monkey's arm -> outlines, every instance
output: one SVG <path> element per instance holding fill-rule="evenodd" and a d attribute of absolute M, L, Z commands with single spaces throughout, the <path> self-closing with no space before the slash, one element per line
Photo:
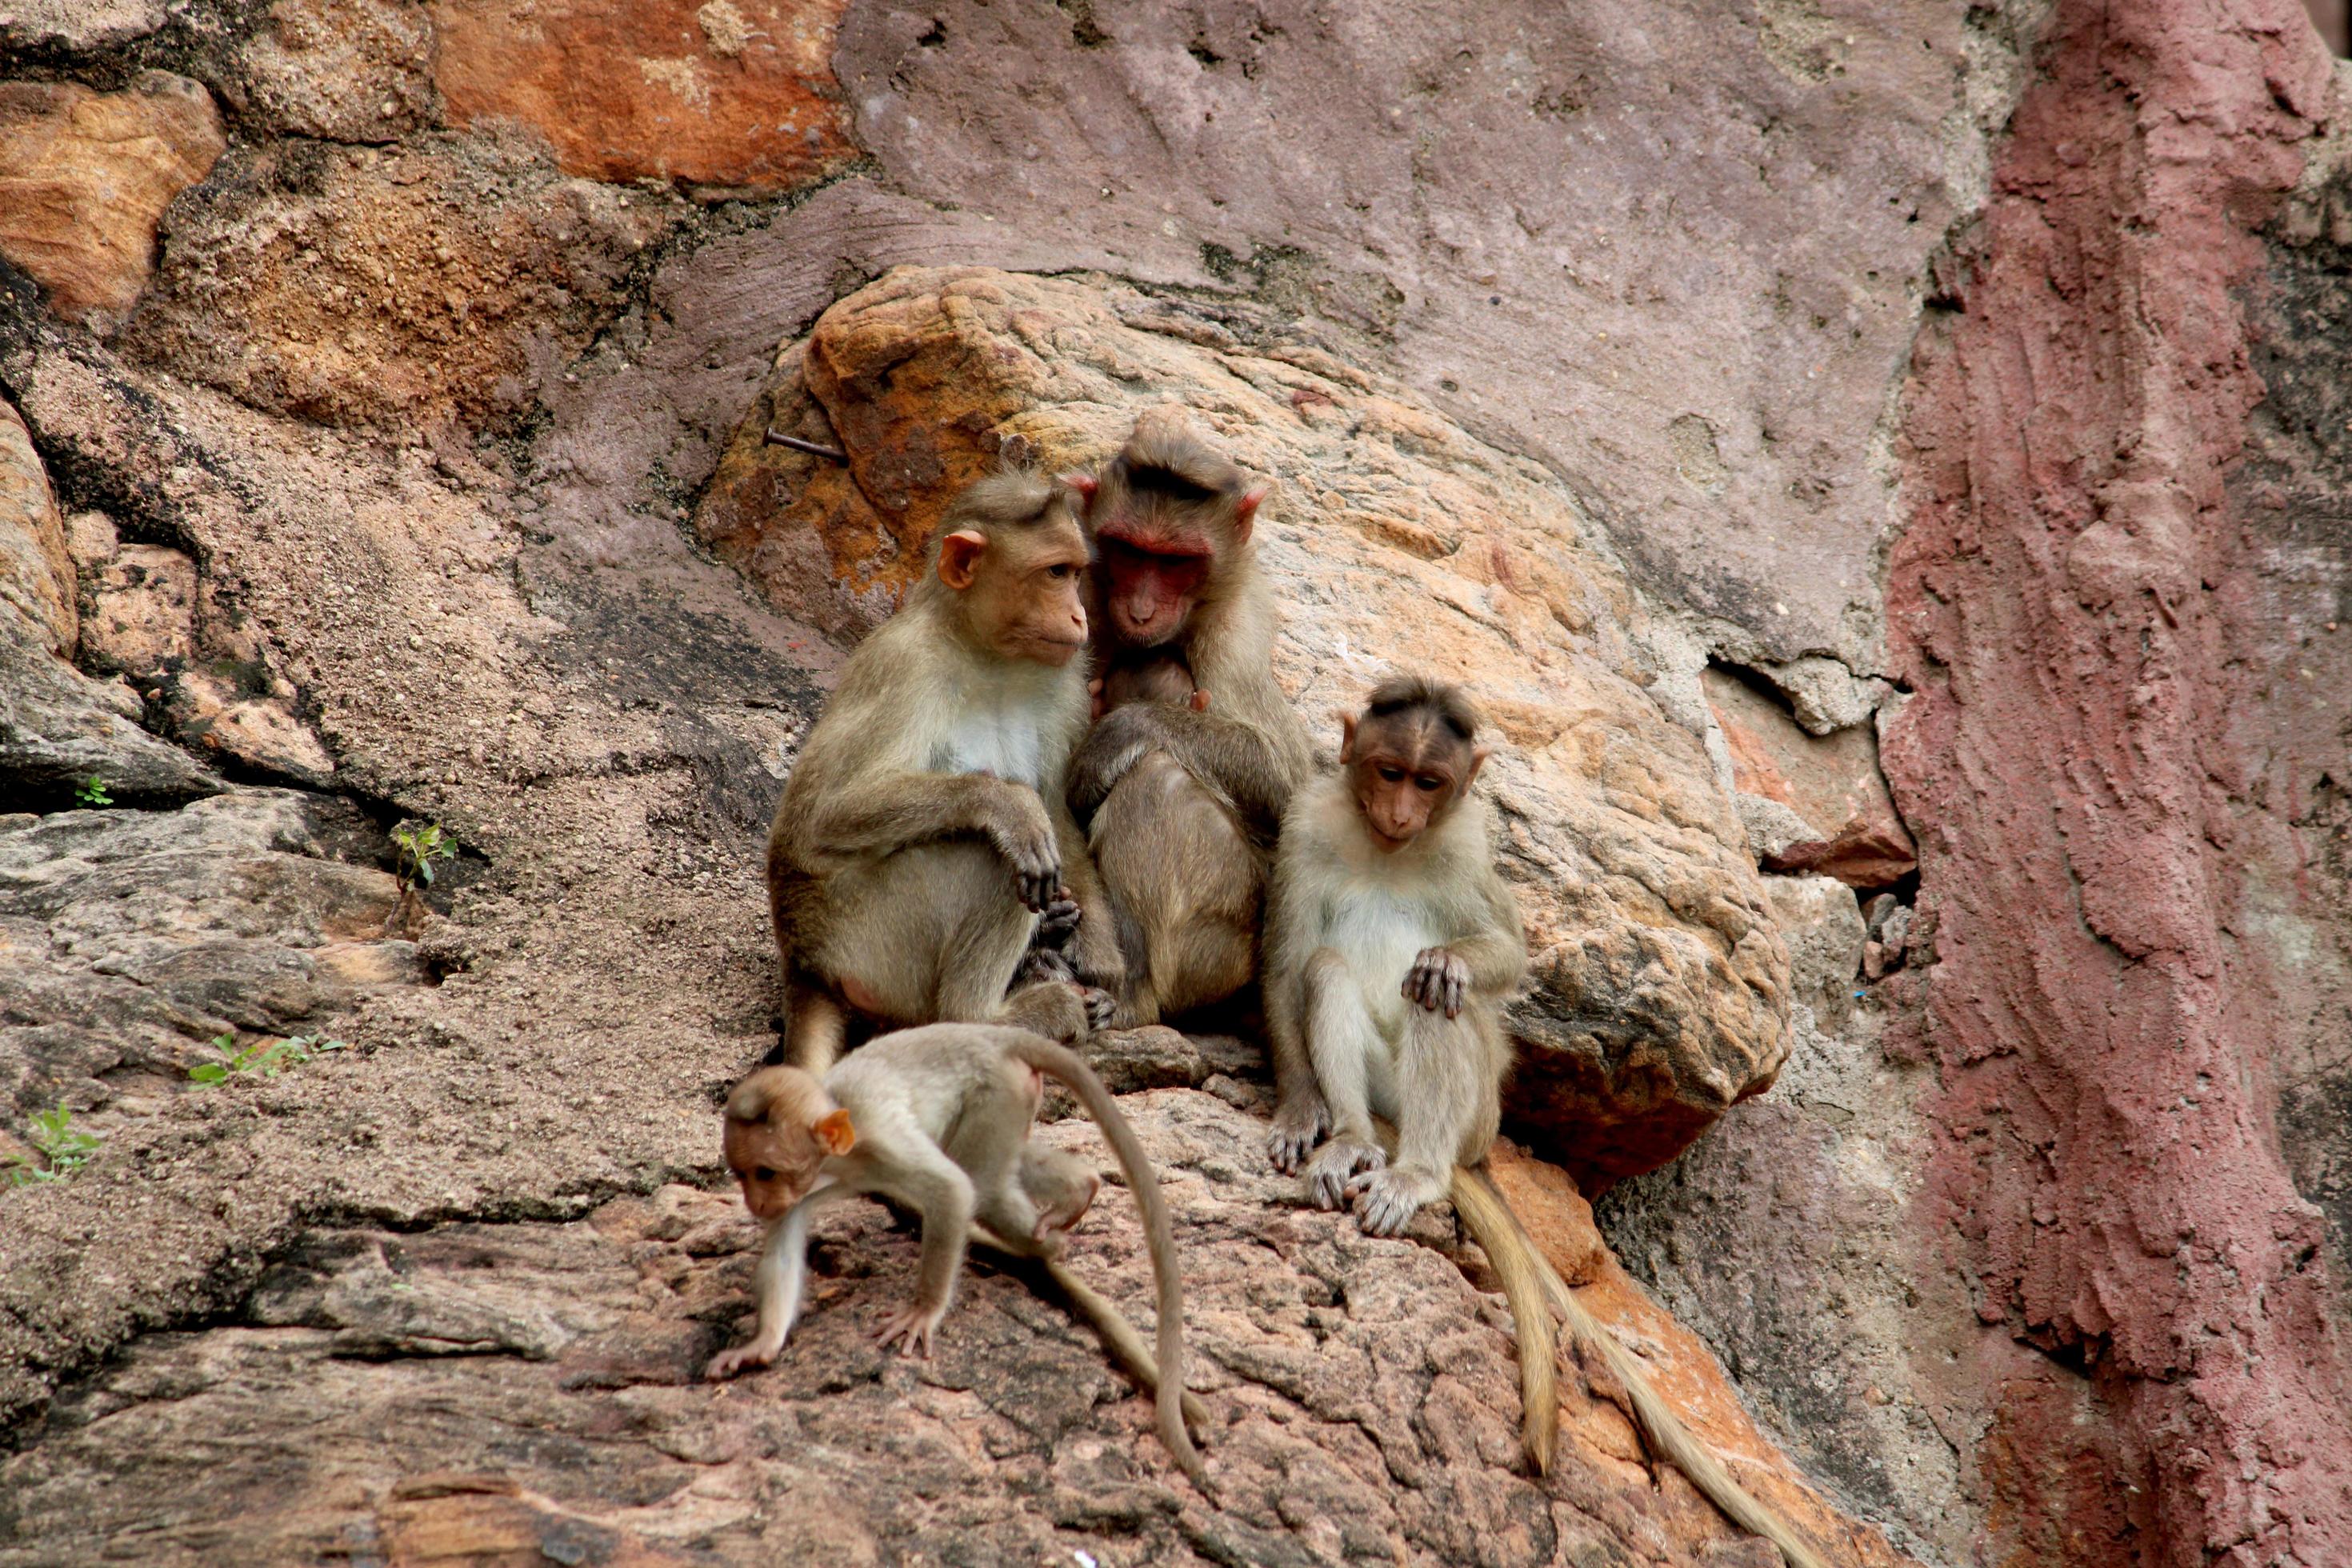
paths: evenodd
<path fill-rule="evenodd" d="M 1061 858 L 1062 879 L 1080 910 L 1079 923 L 1070 939 L 1068 953 L 1079 980 L 1085 984 L 1117 989 L 1124 979 L 1125 961 L 1118 935 L 1117 917 L 1092 860 L 1086 836 L 1066 803 L 1049 803 Z"/>
<path fill-rule="evenodd" d="M 1297 891 L 1304 835 L 1286 834 L 1267 900 L 1262 991 L 1277 1091 L 1277 1108 L 1268 1137 L 1268 1155 L 1277 1171 L 1295 1172 L 1329 1126 L 1329 1112 L 1317 1079 L 1303 1031 L 1303 961 L 1310 951 L 1302 904 Z"/>
<path fill-rule="evenodd" d="M 1192 774 L 1222 790 L 1249 825 L 1271 835 L 1286 807 L 1297 779 L 1274 742 L 1256 728 L 1226 716 L 1166 703 L 1135 703 L 1111 711 L 1089 731 L 1070 767 L 1069 801 L 1082 820 L 1089 817 L 1119 779 L 1148 750 L 1165 749 Z"/>
<path fill-rule="evenodd" d="M 1528 962 L 1527 938 L 1517 901 L 1500 877 L 1489 872 L 1484 887 L 1486 921 L 1475 933 L 1445 944 L 1468 967 L 1470 989 L 1484 995 L 1502 997 L 1515 990 L 1525 974 Z"/>
<path fill-rule="evenodd" d="M 828 869 L 926 842 L 971 833 L 986 837 L 1012 865 L 1025 905 L 1043 910 L 1061 879 L 1061 861 L 1054 824 L 1037 793 L 1024 785 L 982 773 L 946 774 L 901 771 L 877 773 L 813 795 L 791 833 L 792 843 L 809 869 Z"/>
<path fill-rule="evenodd" d="M 744 1345 L 721 1352 L 707 1365 L 706 1378 L 724 1379 L 747 1367 L 770 1365 L 782 1349 L 797 1319 L 804 1290 L 806 1273 L 805 1257 L 809 1218 L 816 1209 L 849 1194 L 851 1190 L 837 1182 L 813 1189 L 780 1219 L 770 1226 L 753 1281 L 758 1314 L 754 1337 Z"/>

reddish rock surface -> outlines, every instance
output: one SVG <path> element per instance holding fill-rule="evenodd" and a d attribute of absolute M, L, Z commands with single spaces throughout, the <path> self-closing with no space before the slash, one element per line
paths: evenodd
<path fill-rule="evenodd" d="M 733 191 L 774 192 L 809 183 L 856 157 L 830 62 L 842 0 L 636 0 L 616 6 L 599 0 L 435 0 L 432 12 L 438 40 L 434 76 L 452 124 L 508 119 L 544 135 L 566 172 L 616 182 L 649 177 Z"/>
<path fill-rule="evenodd" d="M 1965 1271 L 1988 1334 L 1962 1372 L 1994 1409 L 1981 1459 L 1995 1506 L 1991 1563 L 2337 1564 L 2352 1560 L 2352 1389 L 2330 1321 L 2320 1217 L 2290 1184 L 2272 1127 L 2268 1076 L 2286 1037 L 2267 1000 L 2267 942 L 2247 939 L 2263 816 L 2299 816 L 2321 775 L 2300 768 L 2268 777 L 2244 714 L 2272 679 L 2242 660 L 2252 596 L 2224 588 L 2258 565 L 2224 481 L 2265 390 L 2249 364 L 2241 302 L 2265 262 L 2255 231 L 2298 181 L 2306 139 L 2327 110 L 2328 60 L 2292 0 L 2116 7 L 2063 3 L 1996 170 L 1995 194 L 1939 330 L 1922 342 L 1905 425 L 1912 518 L 1891 560 L 1890 656 L 1916 694 L 1890 728 L 1886 764 L 1906 816 L 1923 836 L 1923 909 L 1936 922 L 1923 1038 L 1944 1071 L 1929 1112 L 1942 1129 L 1916 1222 Z"/>
<path fill-rule="evenodd" d="M 110 323 L 132 305 L 145 287 L 154 257 L 158 219 L 172 198 L 206 174 L 226 146 L 217 112 L 203 86 L 181 77 L 153 70 L 121 92 L 100 93 L 73 83 L 0 82 L 0 255 L 44 286 L 53 310 L 74 319 Z"/>
<path fill-rule="evenodd" d="M 1858 725 L 1819 737 L 1807 733 L 1775 700 L 1725 671 L 1711 668 L 1702 676 L 1707 700 L 1724 735 L 1733 767 L 1735 789 L 1787 808 L 1798 820 L 1797 836 L 1754 846 L 1766 870 L 1828 875 L 1859 889 L 1890 887 L 1916 868 L 1915 846 L 1895 808 L 1879 768 L 1877 740 L 1869 725 Z"/>

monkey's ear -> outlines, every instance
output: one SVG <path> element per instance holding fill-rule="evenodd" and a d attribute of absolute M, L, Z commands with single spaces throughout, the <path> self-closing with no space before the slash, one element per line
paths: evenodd
<path fill-rule="evenodd" d="M 1070 472 L 1057 476 L 1059 483 L 1079 493 L 1086 506 L 1090 507 L 1097 492 L 1098 481 L 1095 476 L 1081 472 Z"/>
<path fill-rule="evenodd" d="M 975 564 L 987 547 L 986 535 L 971 531 L 958 531 L 942 539 L 937 574 L 946 585 L 959 593 L 970 587 L 976 577 Z"/>
<path fill-rule="evenodd" d="M 829 1155 L 845 1155 L 855 1145 L 857 1137 L 846 1109 L 837 1108 L 819 1119 L 810 1129 L 820 1144 Z"/>
<path fill-rule="evenodd" d="M 1260 485 L 1252 488 L 1244 493 L 1234 504 L 1236 542 L 1245 542 L 1249 538 L 1253 524 L 1255 513 L 1268 493 L 1267 486 Z"/>
<path fill-rule="evenodd" d="M 1357 714 L 1341 710 L 1337 714 L 1342 728 L 1343 739 L 1339 753 L 1339 762 L 1343 766 L 1352 763 L 1358 722 Z"/>
<path fill-rule="evenodd" d="M 1472 784 L 1484 763 L 1491 753 L 1491 749 L 1485 747 L 1477 747 L 1473 750 L 1469 765 L 1462 781 L 1461 790 L 1465 793 Z"/>

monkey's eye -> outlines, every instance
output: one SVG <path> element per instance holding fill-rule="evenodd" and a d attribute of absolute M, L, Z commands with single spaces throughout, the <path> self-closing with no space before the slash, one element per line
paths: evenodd
<path fill-rule="evenodd" d="M 1069 579 L 1075 573 L 1076 568 L 1068 563 L 1053 564 L 1047 570 L 1047 574 L 1053 579 L 1058 581 Z"/>
<path fill-rule="evenodd" d="M 1377 768 L 1378 774 L 1383 781 L 1392 784 L 1399 782 L 1405 776 L 1402 769 L 1391 766 L 1383 765 Z"/>
<path fill-rule="evenodd" d="M 776 1179 L 777 1173 L 771 1168 L 762 1166 L 756 1168 L 753 1173 L 755 1179 L 762 1183 L 772 1182 Z"/>
<path fill-rule="evenodd" d="M 1414 780 L 1419 789 L 1426 793 L 1434 793 L 1444 786 L 1444 780 L 1433 776 L 1422 776 Z"/>

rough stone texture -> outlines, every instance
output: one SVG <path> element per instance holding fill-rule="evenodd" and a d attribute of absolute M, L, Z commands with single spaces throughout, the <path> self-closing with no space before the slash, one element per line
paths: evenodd
<path fill-rule="evenodd" d="M 61 47 L 74 51 L 94 49 L 130 42 L 163 26 L 166 13 L 165 0 L 8 0 L 0 5 L 0 43 L 14 47 L 42 48 Z"/>
<path fill-rule="evenodd" d="M 530 405 L 542 381 L 592 340 L 619 309 L 632 260 L 674 220 L 673 203 L 559 176 L 517 141 L 430 137 L 392 153 L 293 141 L 238 148 L 166 217 L 166 252 L 152 294 L 123 334 L 127 353 L 264 408 L 328 424 L 383 423 L 436 431 L 453 423 L 509 423 Z"/>
<path fill-rule="evenodd" d="M 1940 1071 L 1917 1222 L 1961 1271 L 1984 1331 L 1943 1374 L 1992 1407 L 1979 1459 L 2000 1504 L 1988 1556 L 2059 1563 L 2335 1563 L 2352 1558 L 2352 1384 L 2331 1310 L 2322 1215 L 2294 1190 L 2273 1126 L 2276 1073 L 2295 1058 L 2297 941 L 2279 914 L 2327 910 L 2285 890 L 2321 873 L 2325 816 L 2342 748 L 2274 741 L 2309 721 L 2297 673 L 2261 656 L 2295 645 L 2319 595 L 2264 569 L 2293 539 L 2291 511 L 2243 521 L 2225 478 L 2266 390 L 2249 360 L 2241 293 L 2262 283 L 2266 254 L 2252 232 L 2296 186 L 2315 123 L 2330 113 L 2329 62 L 2295 5 L 2251 1 L 2124 9 L 2062 3 L 2038 82 L 2017 110 L 1981 232 L 1919 357 L 1904 426 L 1913 516 L 1892 557 L 1888 619 L 1895 671 L 1916 692 L 1889 728 L 1885 757 L 1898 802 L 1922 839 L 1922 907 L 1936 921 L 1920 1042 Z"/>
<path fill-rule="evenodd" d="M 1786 957 L 1704 748 L 1649 696 L 1644 614 L 1572 499 L 1538 468 L 1481 444 L 1383 378 L 1359 372 L 1263 312 L 1196 306 L 1083 281 L 910 268 L 839 302 L 787 353 L 709 484 L 695 526 L 786 611 L 847 638 L 887 616 L 948 500 L 1012 442 L 1047 467 L 1101 461 L 1149 404 L 1180 401 L 1236 461 L 1276 482 L 1257 552 L 1287 610 L 1276 672 L 1304 713 L 1348 706 L 1391 668 L 1433 668 L 1469 686 L 1503 742 L 1486 773 L 1505 823 L 1501 853 L 1529 926 L 1534 980 L 1510 1016 L 1523 1051 L 1509 1109 L 1548 1156 L 1601 1179 L 1656 1166 L 1741 1099 L 1769 1086 L 1786 1048 Z M 839 439 L 846 466 L 765 443 L 770 426 Z"/>
<path fill-rule="evenodd" d="M 186 1085 L 189 1067 L 215 1058 L 204 1043 L 225 1032 L 246 1037 L 299 1033 L 381 985 L 423 984 L 428 973 L 415 940 L 425 910 L 398 897 L 383 834 L 348 804 L 286 790 L 225 793 L 174 812 L 65 811 L 0 826 L 0 1099 L 17 1117 L 62 1102 L 80 1113 L 103 1109 L 131 1119 L 155 1116 Z"/>
<path fill-rule="evenodd" d="M 221 94 L 241 119 L 275 132 L 343 142 L 388 142 L 430 123 L 436 107 L 430 68 L 436 40 L 425 9 L 414 0 L 275 0 L 261 25 L 239 43 L 219 79 Z"/>
<path fill-rule="evenodd" d="M 153 264 L 159 217 L 173 197 L 206 174 L 226 146 L 216 110 L 201 84 L 156 70 L 143 74 L 126 90 L 101 94 L 73 83 L 0 82 L 0 256 L 42 284 L 58 313 L 102 326 L 115 322 L 140 298 Z"/>
<path fill-rule="evenodd" d="M 1760 843 L 1751 823 L 1750 840 L 1769 871 L 1819 873 L 1865 889 L 1889 887 L 1916 868 L 1916 848 L 1895 807 L 1879 768 L 1875 733 L 1864 723 L 1820 738 L 1808 734 L 1776 700 L 1730 673 L 1710 668 L 1702 678 L 1709 707 L 1721 730 L 1737 791 L 1784 808 L 1796 821 Z"/>
<path fill-rule="evenodd" d="M 901 190 L 994 216 L 999 226 L 1115 252 L 1129 274 L 1253 291 L 1279 306 L 1354 322 L 1391 342 L 1402 377 L 1449 416 L 1565 475 L 1640 574 L 1702 616 L 1708 639 L 1744 660 L 1833 653 L 1858 673 L 1879 669 L 1874 547 L 1893 518 L 1894 469 L 1884 439 L 1933 252 L 1982 197 L 1985 132 L 1998 129 L 2014 92 L 2004 14 L 1918 0 L 1770 1 L 1728 10 L 1649 0 L 1605 8 L 1423 0 L 1364 9 L 1299 0 L 1215 0 L 1183 7 L 959 0 L 919 8 L 857 5 L 845 17 L 836 63 L 862 144 Z"/>
<path fill-rule="evenodd" d="M 215 789 L 218 783 L 178 751 L 153 739 L 139 728 L 140 702 L 126 688 L 85 678 L 69 661 L 79 637 L 73 564 L 49 480 L 23 421 L 15 409 L 0 402 L 0 812 L 61 805 L 73 792 L 97 778 L 124 799 L 183 799 Z"/>
<path fill-rule="evenodd" d="M 565 172 L 614 182 L 649 178 L 714 188 L 709 194 L 773 193 L 812 183 L 856 158 L 831 61 L 841 0 L 641 0 L 616 6 L 604 0 L 431 0 L 437 41 L 434 76 L 453 125 L 509 120 L 544 136 Z"/>
<path fill-rule="evenodd" d="M 1936 1375 L 1974 1331 L 1965 1295 L 1919 1259 L 1908 1231 L 1928 1129 L 1917 1105 L 1934 1077 L 1918 1057 L 1888 1054 L 1882 1039 L 1904 999 L 1855 981 L 1865 930 L 1851 888 L 1824 877 L 1771 877 L 1766 886 L 1791 950 L 1794 1045 L 1775 1090 L 1725 1120 L 1669 1168 L 1615 1186 L 1596 1205 L 1603 1230 L 1626 1267 L 1719 1353 L 1762 1419 L 1817 1473 L 1878 1518 L 1901 1521 L 1909 1549 L 1950 1563 L 2013 1561 L 1978 1552 L 1999 1500 L 1978 1489 L 1967 1458 L 1981 1436 L 1984 1418 Z"/>
<path fill-rule="evenodd" d="M 281 1247 L 230 1323 L 142 1339 L 122 1361 L 52 1407 L 39 1442 L 0 1464 L 0 1563 L 37 1563 L 64 1534 L 112 1551 L 286 1562 L 367 1552 L 385 1559 L 749 1564 L 898 1561 L 1308 1564 L 1349 1556 L 1426 1563 L 1753 1565 L 1778 1560 L 1769 1546 L 1740 1538 L 1670 1470 L 1652 1483 L 1626 1418 L 1569 1370 L 1559 1467 L 1539 1486 L 1518 1469 L 1516 1376 L 1503 1304 L 1464 1277 L 1484 1264 L 1437 1210 L 1403 1240 L 1368 1240 L 1340 1217 L 1307 1212 L 1255 1154 L 1262 1121 L 1208 1094 L 1174 1088 L 1128 1100 L 1186 1248 L 1194 1381 L 1212 1414 L 1214 1506 L 1178 1478 L 1150 1432 L 1149 1406 L 1110 1371 L 1094 1341 L 1011 1274 L 973 1269 L 929 1363 L 879 1353 L 872 1326 L 911 1283 L 915 1236 L 875 1205 L 836 1210 L 816 1227 L 811 1311 L 775 1370 L 716 1388 L 695 1374 L 745 1319 L 754 1233 L 734 1199 L 677 1185 L 603 1205 L 571 1224 L 449 1225 L 418 1236 L 366 1227 L 310 1230 Z M 1710 1359 L 1614 1269 L 1586 1293 L 1748 1484 L 1792 1514 L 1840 1564 L 1890 1568 L 1906 1559 L 1821 1506 L 1758 1440 Z M 1127 1197 L 1109 1186 L 1075 1247 L 1074 1264 L 1133 1311 L 1149 1299 L 1149 1267 Z M 1099 1140 L 1081 1120 L 1040 1135 L 1108 1166 Z M 107 1484 L 129 1464 L 154 1480 L 145 1490 Z"/>

